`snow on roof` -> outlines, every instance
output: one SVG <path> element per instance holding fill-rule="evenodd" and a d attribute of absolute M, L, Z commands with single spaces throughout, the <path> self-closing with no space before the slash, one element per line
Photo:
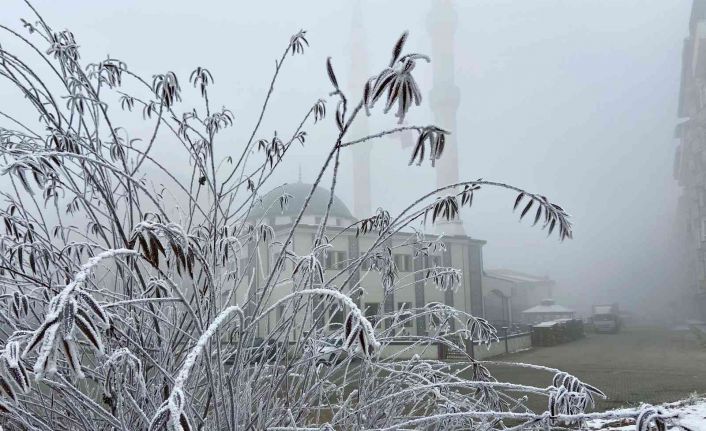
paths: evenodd
<path fill-rule="evenodd" d="M 553 300 L 548 299 L 541 301 L 541 304 L 522 311 L 522 313 L 574 313 L 574 310 L 568 308 L 558 304 L 556 304 Z"/>
<path fill-rule="evenodd" d="M 507 281 L 515 283 L 555 283 L 548 277 L 542 277 L 506 269 L 494 269 L 490 270 L 485 270 L 484 275 L 488 277 Z"/>
<path fill-rule="evenodd" d="M 260 201 L 254 205 L 248 216 L 249 220 L 256 220 L 268 216 L 273 217 L 285 215 L 286 216 L 297 216 L 303 207 L 307 197 L 311 191 L 313 185 L 300 182 L 295 183 L 283 184 L 265 194 Z M 329 202 L 330 196 L 330 191 L 322 187 L 316 187 L 312 195 L 304 214 L 308 215 L 323 216 L 326 212 Z M 348 219 L 353 219 L 353 216 L 345 204 L 338 196 L 334 195 L 329 215 L 332 217 L 338 217 Z M 286 193 L 291 195 L 285 208 L 282 208 L 279 201 L 281 196 Z"/>
<path fill-rule="evenodd" d="M 570 321 L 573 319 L 564 318 L 562 319 L 558 319 L 549 321 L 541 322 L 532 326 L 536 327 L 550 327 L 566 322 Z"/>
<path fill-rule="evenodd" d="M 547 322 L 542 322 L 535 325 L 533 326 L 538 327 L 550 327 L 555 325 L 557 323 L 554 321 L 545 321 Z"/>
<path fill-rule="evenodd" d="M 599 306 L 595 306 L 594 309 L 594 314 L 612 314 L 613 312 L 613 307 L 610 305 L 603 305 Z"/>

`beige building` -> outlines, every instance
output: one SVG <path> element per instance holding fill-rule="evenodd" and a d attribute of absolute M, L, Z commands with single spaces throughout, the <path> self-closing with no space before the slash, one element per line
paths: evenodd
<path fill-rule="evenodd" d="M 431 302 L 444 303 L 477 316 L 483 316 L 482 285 L 482 247 L 486 241 L 473 239 L 467 236 L 449 236 L 442 238 L 446 249 L 426 256 L 415 252 L 413 242 L 415 234 L 411 232 L 396 233 L 385 245 L 392 249 L 393 259 L 398 270 L 397 289 L 385 295 L 381 275 L 366 263 L 352 274 L 350 286 L 362 286 L 363 294 L 353 298 L 373 321 L 383 315 L 403 308 L 422 307 Z M 336 271 L 347 266 L 352 260 L 357 259 L 369 249 L 379 236 L 374 232 L 357 236 L 355 228 L 345 229 L 356 220 L 342 201 L 334 196 L 326 232 L 332 246 L 327 251 L 323 263 L 327 271 Z M 249 217 L 253 223 L 264 223 L 273 227 L 275 232 L 275 241 L 284 240 L 311 189 L 312 185 L 299 182 L 279 187 L 265 195 Z M 293 237 L 293 252 L 300 256 L 311 253 L 319 224 L 324 216 L 329 198 L 329 191 L 323 188 L 317 188 Z M 253 287 L 262 285 L 264 276 L 269 273 L 281 245 L 262 245 L 250 249 L 252 267 L 262 269 L 255 272 Z M 425 280 L 427 269 L 435 266 L 457 268 L 462 274 L 460 286 L 456 289 L 440 290 L 431 280 Z M 409 335 L 427 335 L 429 322 L 421 318 L 405 327 Z M 267 301 L 271 305 L 292 291 L 292 283 L 286 281 L 279 284 Z M 278 317 L 284 310 L 275 310 L 261 326 L 261 332 L 269 331 L 276 326 Z M 287 262 L 280 280 L 290 280 L 293 269 L 293 262 Z M 343 324 L 343 314 L 327 316 L 330 325 Z M 279 198 L 285 193 L 290 196 L 286 208 L 282 211 Z M 344 292 L 351 292 L 348 287 Z"/>
<path fill-rule="evenodd" d="M 542 277 L 506 269 L 496 269 L 492 270 L 485 270 L 483 276 L 483 297 L 485 317 L 497 327 L 510 326 L 520 323 L 524 323 L 521 314 L 524 310 L 540 304 L 542 300 L 552 297 L 555 282 L 548 277 Z"/>

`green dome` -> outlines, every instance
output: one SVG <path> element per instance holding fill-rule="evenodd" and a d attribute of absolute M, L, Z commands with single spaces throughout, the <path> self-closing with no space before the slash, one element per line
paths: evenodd
<path fill-rule="evenodd" d="M 300 182 L 290 184 L 285 184 L 274 189 L 263 196 L 261 202 L 256 202 L 253 207 L 248 218 L 254 220 L 262 218 L 284 216 L 296 217 L 299 213 L 304 205 L 305 200 L 311 190 L 312 185 Z M 314 192 L 303 215 L 316 216 L 324 216 L 328 205 L 330 194 L 329 190 L 321 187 L 317 187 Z M 334 195 L 329 217 L 353 219 L 352 215 L 341 199 Z M 279 199 L 285 193 L 291 195 L 286 206 L 282 212 Z"/>

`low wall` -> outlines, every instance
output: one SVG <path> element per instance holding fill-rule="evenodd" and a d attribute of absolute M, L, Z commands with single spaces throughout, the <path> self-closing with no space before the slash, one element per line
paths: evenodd
<path fill-rule="evenodd" d="M 423 346 L 421 345 L 413 345 L 409 343 L 401 343 L 391 343 L 384 346 L 380 354 L 381 358 L 385 359 L 389 359 L 393 357 L 396 359 L 410 359 L 416 354 L 423 359 L 438 359 L 438 348 L 435 344 Z"/>
<path fill-rule="evenodd" d="M 532 344 L 531 333 L 528 332 L 524 333 L 508 335 L 506 344 L 505 338 L 500 338 L 500 340 L 489 345 L 480 345 L 474 342 L 472 358 L 480 360 L 508 353 L 512 353 L 531 348 Z M 424 346 L 401 342 L 395 343 L 394 342 L 384 346 L 380 354 L 381 358 L 388 359 L 408 359 L 417 354 L 420 358 L 427 359 L 439 359 L 439 350 L 438 346 L 433 344 Z M 456 356 L 453 355 L 447 359 L 451 359 Z"/>
<path fill-rule="evenodd" d="M 501 338 L 499 342 L 496 342 L 489 345 L 481 345 L 473 343 L 473 357 L 478 360 L 481 360 L 508 353 L 512 353 L 531 348 L 532 342 L 531 333 L 524 333 L 509 335 L 507 337 L 507 348 L 505 338 Z"/>

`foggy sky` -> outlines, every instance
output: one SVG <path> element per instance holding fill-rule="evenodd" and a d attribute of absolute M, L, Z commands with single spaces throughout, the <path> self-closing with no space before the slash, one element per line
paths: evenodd
<path fill-rule="evenodd" d="M 589 304 L 615 297 L 629 307 L 628 300 L 639 306 L 653 306 L 674 291 L 673 221 L 678 193 L 672 170 L 682 42 L 687 33 L 691 0 L 519 1 L 456 1 L 459 25 L 456 35 L 456 82 L 461 92 L 457 131 L 461 180 L 481 178 L 507 182 L 545 195 L 568 210 L 575 225 L 575 239 L 562 243 L 527 222 L 520 224 L 511 210 L 515 196 L 501 190 L 480 190 L 473 209 L 462 212 L 468 234 L 488 241 L 484 250 L 485 268 L 509 268 L 552 277 L 558 281 L 557 297 L 569 305 Z M 83 61 L 99 61 L 109 54 L 125 61 L 133 71 L 146 75 L 175 71 L 186 90 L 188 74 L 197 66 L 209 67 L 216 81 L 210 96 L 214 106 L 225 105 L 236 114 L 232 143 L 221 141 L 221 155 L 228 154 L 228 144 L 237 150 L 250 133 L 275 65 L 291 34 L 304 28 L 311 46 L 304 55 L 288 59 L 261 131 L 264 138 L 276 129 L 287 135 L 314 101 L 330 92 L 323 61 L 330 55 L 340 80 L 348 85 L 351 37 L 362 38 L 367 47 L 370 76 L 386 65 L 392 44 L 404 30 L 411 30 L 406 50 L 431 53 L 426 21 L 431 1 L 363 1 L 364 34 L 351 33 L 352 2 L 312 1 L 222 1 L 124 0 L 117 2 L 35 0 L 34 4 L 54 28 L 71 28 L 81 46 Z M 377 140 L 373 152 L 373 209 L 382 204 L 393 213 L 436 184 L 431 167 L 407 167 L 409 149 L 401 149 L 398 139 Z M 304 181 L 314 180 L 310 166 L 330 149 L 334 125 L 329 117 L 325 126 L 307 130 L 311 137 L 270 184 L 296 181 L 298 167 L 302 164 Z M 32 16 L 20 0 L 3 0 L 1 23 L 19 27 L 18 18 Z M 352 208 L 351 154 L 344 154 L 338 193 Z M 376 109 L 370 121 L 372 131 L 395 126 L 395 118 Z M 426 104 L 410 113 L 408 124 L 430 124 L 433 117 Z M 416 76 L 425 97 L 431 87 L 430 65 L 418 64 Z M 149 125 L 136 121 L 132 135 L 146 134 Z M 161 157 L 170 157 L 168 142 L 161 142 Z"/>

